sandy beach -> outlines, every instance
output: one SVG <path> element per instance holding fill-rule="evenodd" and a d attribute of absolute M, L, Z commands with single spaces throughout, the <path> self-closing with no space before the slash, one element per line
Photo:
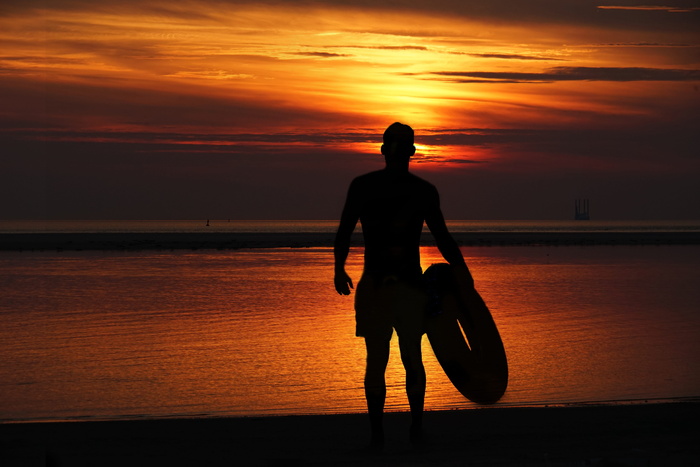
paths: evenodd
<path fill-rule="evenodd" d="M 367 423 L 365 414 L 244 418 L 218 418 L 112 421 L 94 421 L 0 424 L 0 465 L 7 467 L 22 466 L 201 466 L 219 466 L 376 465 L 585 466 L 695 466 L 700 460 L 699 402 L 670 402 L 626 405 L 592 405 L 540 408 L 492 408 L 426 413 L 428 439 L 419 447 L 407 443 L 408 413 L 392 413 L 386 415 L 387 445 L 381 453 L 366 450 Z"/>
<path fill-rule="evenodd" d="M 63 250 L 92 250 L 213 249 L 330 247 L 333 243 L 334 233 L 235 233 L 213 232 L 189 233 L 150 233 L 146 232 L 130 233 L 101 233 L 0 233 L 0 251 Z M 564 246 L 574 245 L 700 245 L 700 232 L 665 232 L 643 231 L 636 232 L 496 232 L 454 233 L 454 237 L 461 246 L 532 245 Z M 433 236 L 425 234 L 422 240 L 423 245 L 433 245 Z M 361 243 L 361 234 L 356 232 L 354 238 L 356 246 Z"/>

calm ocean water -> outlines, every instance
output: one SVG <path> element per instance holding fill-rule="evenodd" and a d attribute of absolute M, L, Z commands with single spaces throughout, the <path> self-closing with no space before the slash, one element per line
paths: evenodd
<path fill-rule="evenodd" d="M 354 337 L 352 298 L 337 296 L 332 287 L 332 250 L 326 248 L 219 251 L 0 252 L 0 417 L 1 421 L 106 418 L 291 414 L 361 412 L 365 410 L 362 387 L 364 348 L 362 340 Z M 567 247 L 476 247 L 463 249 L 479 289 L 499 325 L 509 358 L 510 384 L 501 405 L 532 405 L 690 398 L 700 397 L 700 292 L 696 284 L 700 273 L 700 246 L 571 246 Z M 424 352 L 428 377 L 427 410 L 475 407 L 449 384 L 424 338 Z M 395 341 L 387 377 L 389 410 L 407 410 L 402 370 Z M 348 271 L 359 280 L 362 249 L 352 249 Z M 424 266 L 441 260 L 435 248 L 422 248 Z"/>

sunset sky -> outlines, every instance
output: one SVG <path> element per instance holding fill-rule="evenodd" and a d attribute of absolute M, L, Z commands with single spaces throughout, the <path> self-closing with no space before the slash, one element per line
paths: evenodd
<path fill-rule="evenodd" d="M 198 0 L 180 2 L 145 0 L 2 0 L 0 14 L 0 219 L 337 219 L 349 181 L 358 174 L 383 167 L 379 149 L 383 130 L 395 120 L 414 126 L 418 151 L 413 163 L 414 171 L 438 186 L 447 219 L 572 219 L 576 198 L 589 198 L 593 219 L 700 219 L 700 1 L 665 2 L 556 0 L 493 0 L 253 2 Z"/>

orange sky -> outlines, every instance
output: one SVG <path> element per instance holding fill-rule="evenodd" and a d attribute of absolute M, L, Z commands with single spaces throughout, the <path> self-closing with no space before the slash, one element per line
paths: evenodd
<path fill-rule="evenodd" d="M 700 94 L 700 6 L 688 1 L 662 6 L 634 2 L 542 1 L 446 2 L 398 2 L 393 10 L 371 2 L 297 2 L 161 1 L 28 1 L 5 2 L 0 9 L 0 86 L 3 153 L 0 157 L 0 196 L 20 201 L 0 209 L 0 218 L 186 218 L 190 217 L 335 218 L 348 181 L 360 172 L 381 167 L 377 138 L 388 124 L 398 120 L 416 128 L 418 148 L 414 168 L 441 188 L 448 218 L 568 218 L 575 197 L 594 198 L 607 218 L 700 218 L 700 196 L 694 187 L 700 171 L 697 155 Z M 326 189 L 323 202 L 316 194 Z"/>

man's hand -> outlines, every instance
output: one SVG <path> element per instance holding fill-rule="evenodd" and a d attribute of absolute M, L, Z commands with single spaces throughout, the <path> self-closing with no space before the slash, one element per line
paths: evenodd
<path fill-rule="evenodd" d="M 350 291 L 353 287 L 352 279 L 348 275 L 344 270 L 342 271 L 336 271 L 334 278 L 334 283 L 336 291 L 341 295 L 349 295 Z"/>

